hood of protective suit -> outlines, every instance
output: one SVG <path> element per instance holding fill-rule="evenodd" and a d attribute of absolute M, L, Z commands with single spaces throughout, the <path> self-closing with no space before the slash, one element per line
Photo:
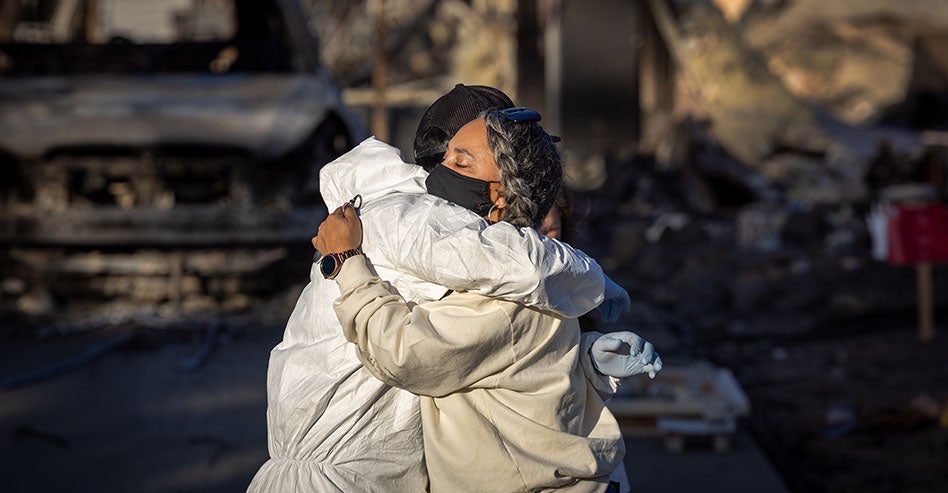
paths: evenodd
<path fill-rule="evenodd" d="M 373 137 L 369 137 L 355 148 L 322 168 L 320 175 L 320 192 L 327 206 L 331 210 L 353 198 L 356 193 L 362 195 L 363 202 L 369 202 L 389 194 L 397 193 L 420 194 L 426 193 L 425 183 L 428 173 L 420 166 L 404 162 L 398 149 L 382 142 Z"/>
<path fill-rule="evenodd" d="M 372 203 L 385 196 L 395 194 L 426 195 L 425 183 L 428 173 L 420 166 L 404 162 L 399 149 L 371 137 L 361 143 L 352 150 L 323 167 L 320 173 L 320 191 L 328 209 L 332 210 L 350 200 L 357 194 L 361 195 L 363 203 L 370 207 Z M 440 285 L 424 281 L 388 266 L 376 263 L 375 267 L 381 278 L 393 283 L 406 298 L 417 300 L 435 300 L 444 296 L 449 290 Z M 382 244 L 385 232 L 374 228 L 364 228 L 364 248 L 370 253 L 373 245 Z M 393 211 L 392 221 L 418 221 L 420 217 L 403 217 Z M 415 196 L 414 200 L 430 200 L 420 198 Z"/>

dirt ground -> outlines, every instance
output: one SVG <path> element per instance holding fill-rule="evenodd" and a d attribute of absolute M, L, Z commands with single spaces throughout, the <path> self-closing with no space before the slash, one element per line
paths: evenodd
<path fill-rule="evenodd" d="M 41 333 L 8 320 L 2 325 L 0 349 L 0 469 L 7 492 L 66 491 L 243 491 L 257 468 L 267 458 L 265 430 L 265 375 L 269 349 L 280 339 L 282 327 L 223 328 L 209 346 L 206 334 L 115 327 L 69 335 L 38 337 Z M 791 491 L 941 492 L 948 483 L 948 423 L 938 424 L 948 392 L 948 336 L 943 333 L 930 344 L 921 344 L 913 328 L 893 320 L 891 325 L 841 330 L 835 337 L 726 340 L 696 356 L 669 350 L 668 361 L 683 361 L 692 356 L 705 358 L 732 369 L 752 401 L 752 414 L 741 423 L 778 470 Z M 677 347 L 674 334 L 650 334 L 659 347 Z M 119 346 L 97 357 L 88 350 L 112 342 Z M 47 375 L 30 374 L 35 369 L 47 369 Z"/>
<path fill-rule="evenodd" d="M 948 334 L 943 330 L 932 343 L 920 343 L 912 326 L 895 321 L 849 328 L 832 337 L 785 340 L 727 341 L 709 351 L 710 358 L 733 369 L 752 402 L 752 412 L 745 424 L 793 492 L 944 492 L 948 486 L 948 378 L 948 365 L 944 364 L 948 348 Z"/>
<path fill-rule="evenodd" d="M 281 339 L 282 328 L 261 328 L 250 330 L 222 330 L 214 346 L 207 346 L 203 334 L 184 334 L 119 327 L 41 339 L 20 327 L 5 327 L 0 338 L 0 379 L 10 385 L 10 375 L 24 375 L 41 368 L 50 369 L 105 343 L 120 340 L 121 347 L 71 368 L 64 367 L 29 384 L 0 388 L 0 473 L 3 477 L 3 492 L 93 491 L 98 492 L 244 492 L 253 474 L 266 459 L 266 368 L 270 349 Z"/>

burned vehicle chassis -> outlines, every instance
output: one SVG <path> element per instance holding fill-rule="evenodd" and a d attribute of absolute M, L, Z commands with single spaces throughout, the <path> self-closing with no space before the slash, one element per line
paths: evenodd
<path fill-rule="evenodd" d="M 199 312 L 219 315 L 246 312 L 280 297 L 276 296 L 307 281 L 312 251 L 309 241 L 326 212 L 317 193 L 320 166 L 352 147 L 365 134 L 358 119 L 343 106 L 338 88 L 318 61 L 316 47 L 299 4 L 288 0 L 233 0 L 234 39 L 164 44 L 109 40 L 103 44 L 18 42 L 0 29 L 0 85 L 0 310 L 30 315 L 156 314 L 169 319 Z M 61 2 L 90 9 L 96 2 Z M 231 65 L 217 63 L 227 54 Z"/>

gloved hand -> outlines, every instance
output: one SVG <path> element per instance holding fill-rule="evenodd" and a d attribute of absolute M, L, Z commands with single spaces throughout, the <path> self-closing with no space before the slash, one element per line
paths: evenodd
<path fill-rule="evenodd" d="M 642 373 L 647 373 L 653 379 L 663 366 L 660 356 L 656 353 L 652 344 L 646 341 L 634 333 L 626 331 L 604 334 L 595 341 L 590 349 L 593 364 L 600 373 L 617 378 L 623 378 Z"/>
<path fill-rule="evenodd" d="M 604 288 L 604 299 L 598 308 L 601 316 L 604 321 L 609 323 L 613 323 L 617 322 L 621 313 L 629 311 L 631 306 L 631 300 L 626 290 L 611 280 L 608 276 L 604 276 L 605 285 Z"/>

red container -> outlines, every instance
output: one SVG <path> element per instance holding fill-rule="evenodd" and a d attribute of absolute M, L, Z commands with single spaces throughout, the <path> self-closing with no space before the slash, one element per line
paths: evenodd
<path fill-rule="evenodd" d="M 897 212 L 891 217 L 888 230 L 889 242 L 888 262 L 895 265 L 901 265 L 925 262 L 935 263 L 948 262 L 948 207 L 936 204 L 904 205 L 897 206 Z"/>

